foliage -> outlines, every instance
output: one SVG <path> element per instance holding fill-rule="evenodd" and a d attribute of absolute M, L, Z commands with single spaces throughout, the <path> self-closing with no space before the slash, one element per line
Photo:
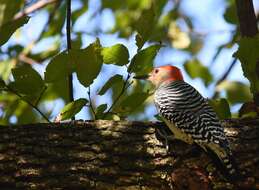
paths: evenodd
<path fill-rule="evenodd" d="M 72 49 L 67 51 L 65 42 L 66 1 L 53 2 L 41 8 L 48 17 L 46 24 L 42 28 L 33 26 L 33 31 L 39 32 L 38 37 L 25 43 L 20 43 L 14 40 L 20 36 L 29 35 L 24 28 L 32 24 L 35 17 L 40 11 L 33 14 L 16 16 L 25 9 L 37 2 L 35 1 L 17 0 L 14 4 L 6 0 L 0 0 L 0 108 L 0 124 L 37 122 L 54 118 L 58 115 L 54 108 L 59 101 L 67 105 L 59 111 L 59 120 L 69 119 L 79 113 L 83 107 L 87 107 L 87 116 L 99 119 L 118 119 L 131 118 L 149 119 L 154 115 L 145 115 L 145 110 L 149 109 L 151 92 L 152 87 L 147 83 L 133 80 L 132 76 L 146 74 L 152 70 L 157 54 L 168 51 L 180 52 L 189 56 L 180 63 L 187 75 L 192 79 L 201 79 L 205 87 L 215 92 L 214 100 L 209 101 L 221 120 L 222 119 L 231 117 L 231 106 L 252 100 L 252 92 L 259 92 L 258 76 L 254 71 L 258 70 L 256 63 L 258 59 L 259 40 L 258 36 L 251 38 L 241 38 L 237 28 L 238 21 L 234 1 L 226 0 L 226 8 L 223 15 L 226 22 L 234 26 L 234 31 L 231 31 L 229 41 L 219 46 L 211 60 L 212 66 L 225 50 L 231 48 L 238 42 L 239 47 L 234 56 L 240 60 L 245 77 L 250 80 L 251 93 L 247 84 L 242 82 L 224 80 L 217 84 L 215 73 L 224 75 L 223 71 L 215 71 L 205 61 L 201 60 L 199 56 L 206 42 L 206 34 L 200 34 L 195 27 L 195 18 L 182 9 L 183 1 L 153 0 L 129 0 L 122 2 L 118 0 L 100 0 L 101 4 L 95 11 L 91 10 L 90 1 L 76 0 L 72 2 L 76 4 L 71 16 L 72 26 Z M 79 99 L 69 103 L 68 77 L 71 73 L 74 77 L 74 85 L 78 79 L 80 84 L 74 88 L 74 92 L 88 92 L 89 97 L 85 99 L 86 93 L 81 93 Z M 113 27 L 105 30 L 100 19 L 109 10 L 114 19 Z M 109 45 L 103 46 L 106 41 L 103 36 L 111 37 L 115 35 L 118 42 L 109 41 Z M 134 39 L 134 48 L 125 44 Z M 81 20 L 87 20 L 82 26 L 78 27 Z M 86 14 L 90 14 L 89 18 L 85 19 Z M 224 63 L 227 67 L 230 63 Z"/>

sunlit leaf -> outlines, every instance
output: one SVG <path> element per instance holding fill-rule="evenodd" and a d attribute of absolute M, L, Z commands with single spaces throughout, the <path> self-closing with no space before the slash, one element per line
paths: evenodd
<path fill-rule="evenodd" d="M 113 64 L 122 66 L 123 65 L 127 64 L 129 60 L 129 53 L 127 48 L 122 44 L 117 44 L 110 47 L 104 47 L 102 50 L 101 55 L 102 53 L 104 63 L 109 64 Z"/>
<path fill-rule="evenodd" d="M 209 100 L 209 104 L 211 105 L 213 109 L 216 113 L 219 119 L 224 119 L 231 118 L 231 114 L 229 105 L 226 99 L 224 98 L 220 98 L 222 99 L 213 100 Z"/>
<path fill-rule="evenodd" d="M 0 37 L 1 35 L 0 42 L 0 46 L 1 46 L 6 43 L 15 31 L 19 28 L 25 24 L 29 21 L 29 17 L 22 17 L 18 19 L 10 22 L 8 22 L 0 27 Z"/>
<path fill-rule="evenodd" d="M 4 61 L 0 62 L 0 75 L 4 81 L 7 81 L 9 78 L 11 73 L 11 69 L 15 66 L 15 61 L 16 63 L 15 59 L 11 59 Z"/>
<path fill-rule="evenodd" d="M 184 67 L 189 76 L 194 79 L 195 78 L 201 78 L 207 87 L 213 80 L 213 77 L 209 70 L 206 66 L 202 65 L 202 64 L 199 60 L 195 59 L 188 61 L 184 63 Z"/>
<path fill-rule="evenodd" d="M 145 74 L 151 71 L 153 67 L 153 61 L 156 55 L 161 47 L 161 45 L 155 44 L 157 45 L 152 45 L 147 48 L 140 51 L 132 58 L 130 65 L 128 69 L 128 72 L 133 72 L 140 75 L 141 74 Z"/>
<path fill-rule="evenodd" d="M 75 64 L 76 73 L 80 83 L 86 87 L 93 83 L 94 79 L 97 77 L 101 70 L 102 66 L 102 62 L 103 62 L 101 54 L 101 46 L 99 40 L 97 39 L 95 43 L 90 44 L 87 48 L 80 50 L 75 50 L 70 52 L 70 55 Z"/>
<path fill-rule="evenodd" d="M 259 77 L 257 65 L 257 61 L 259 60 L 259 52 L 258 54 L 259 46 L 259 35 L 256 36 L 252 38 L 248 37 L 241 38 L 241 39 L 239 42 L 239 46 L 238 51 L 233 55 L 236 57 L 240 60 L 244 74 L 245 77 L 250 81 L 251 85 L 251 87 L 250 87 L 252 92 L 259 92 Z"/>
<path fill-rule="evenodd" d="M 69 57 L 67 53 L 66 52 L 62 52 L 54 57 L 49 63 L 46 68 L 45 75 L 45 81 L 49 83 L 54 82 L 58 80 L 63 80 L 68 77 L 68 75 L 72 73 L 72 61 L 69 61 Z"/>
<path fill-rule="evenodd" d="M 138 47 L 138 49 L 141 49 L 144 44 L 149 38 L 153 30 L 152 29 L 154 28 L 156 19 L 155 18 L 155 14 L 154 7 L 152 6 L 148 9 L 143 10 L 139 19 L 136 24 L 136 29 L 138 33 L 138 34 L 136 37 L 136 44 Z"/>
<path fill-rule="evenodd" d="M 27 65 L 25 65 L 12 69 L 12 73 L 14 80 L 14 82 L 10 83 L 10 87 L 19 92 L 23 94 L 28 94 L 28 95 L 32 94 L 36 94 L 39 92 L 41 92 L 45 85 L 41 77 L 38 72 L 34 70 L 31 66 Z"/>
<path fill-rule="evenodd" d="M 123 77 L 121 75 L 117 74 L 113 76 L 112 76 L 104 85 L 101 89 L 98 94 L 101 95 L 105 94 L 107 90 L 113 86 L 114 85 L 122 81 L 123 81 Z"/>
<path fill-rule="evenodd" d="M 216 88 L 217 91 L 220 91 L 225 90 L 226 92 L 227 97 L 228 101 L 232 104 L 240 103 L 250 101 L 252 98 L 252 96 L 249 90 L 249 89 L 248 85 L 245 84 L 240 82 L 234 81 L 223 81 L 223 82 L 219 84 Z"/>
<path fill-rule="evenodd" d="M 182 31 L 179 27 L 176 22 L 171 22 L 170 27 L 169 25 L 168 35 L 171 40 L 171 43 L 174 48 L 181 49 L 187 48 L 191 43 L 190 37 L 189 37 L 187 33 Z"/>
<path fill-rule="evenodd" d="M 70 119 L 71 118 L 77 114 L 77 113 L 81 111 L 81 109 L 85 106 L 88 101 L 87 99 L 81 98 L 79 99 L 78 99 L 74 101 L 69 103 L 62 109 L 60 113 L 61 119 L 62 120 Z"/>

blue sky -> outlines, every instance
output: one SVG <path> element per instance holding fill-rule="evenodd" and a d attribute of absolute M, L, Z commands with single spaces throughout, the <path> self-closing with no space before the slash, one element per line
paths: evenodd
<path fill-rule="evenodd" d="M 205 34 L 205 43 L 202 50 L 198 55 L 198 58 L 203 64 L 208 66 L 216 79 L 222 75 L 232 60 L 232 55 L 237 49 L 237 45 L 229 49 L 225 49 L 216 60 L 214 64 L 210 65 L 212 59 L 217 49 L 217 47 L 229 41 L 231 36 L 231 32 L 235 27 L 225 22 L 223 15 L 226 5 L 224 0 L 182 0 L 181 6 L 181 10 L 194 19 L 194 31 Z M 106 9 L 100 14 L 96 15 L 95 19 L 90 19 L 92 15 L 97 11 L 100 6 L 100 0 L 90 0 L 89 8 L 88 12 L 81 17 L 74 25 L 73 31 L 83 31 L 86 33 L 93 33 L 97 27 L 101 27 L 101 31 L 109 31 L 115 23 L 114 16 L 110 10 Z M 24 26 L 20 32 L 16 32 L 8 43 L 4 45 L 3 49 L 7 48 L 10 44 L 20 43 L 25 45 L 36 39 L 47 20 L 47 13 L 44 11 L 40 11 L 34 14 L 33 13 L 29 22 Z M 164 47 L 166 48 L 161 49 L 155 60 L 155 65 L 158 66 L 166 64 L 173 64 L 183 69 L 183 62 L 191 58 L 189 55 L 173 48 Z M 99 34 L 98 36 L 100 39 L 103 46 L 110 46 L 117 43 L 121 43 L 128 47 L 131 57 L 135 54 L 137 49 L 135 45 L 134 36 L 133 36 L 128 39 L 119 39 L 117 34 Z M 126 75 L 125 68 L 120 68 L 116 66 L 104 65 L 102 72 L 95 81 L 91 88 L 93 96 L 95 93 L 109 77 L 116 73 L 123 73 Z M 214 83 L 207 88 L 205 87 L 200 79 L 191 80 L 185 72 L 183 72 L 185 80 L 197 89 L 204 97 L 211 97 L 213 93 Z M 247 83 L 247 80 L 243 76 L 240 63 L 236 63 L 228 78 L 230 80 L 242 81 Z M 75 99 L 82 97 L 87 97 L 87 90 L 74 78 Z M 39 43 L 33 50 L 35 52 L 41 51 L 50 47 L 55 39 L 46 39 Z M 64 105 L 62 101 L 58 100 L 55 103 L 51 102 L 47 106 L 53 109 L 53 117 L 57 114 Z M 83 47 L 94 41 L 96 36 L 85 34 L 83 36 Z M 106 96 L 101 97 L 97 97 L 97 104 L 106 103 L 111 103 L 110 99 Z M 48 62 L 48 61 L 47 59 L 43 65 L 35 65 L 35 67 L 42 75 Z M 156 113 L 154 106 L 150 105 L 145 114 L 151 117 Z M 87 119 L 86 111 L 85 108 L 76 117 L 82 119 Z M 81 5 L 76 1 L 72 1 L 72 9 L 77 9 Z M 65 36 L 62 39 L 62 48 L 66 47 Z M 258 10 L 259 4 L 258 0 L 254 1 L 256 9 Z M 168 4 L 167 8 L 169 9 L 174 4 Z M 239 108 L 237 106 L 231 110 L 235 111 Z M 65 30 L 64 28 L 63 33 L 65 35 Z M 138 118 L 141 119 L 142 115 Z"/>

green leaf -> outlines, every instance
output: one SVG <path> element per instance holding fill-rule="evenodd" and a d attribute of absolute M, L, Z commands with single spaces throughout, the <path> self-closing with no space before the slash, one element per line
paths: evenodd
<path fill-rule="evenodd" d="M 216 113 L 219 119 L 224 119 L 231 118 L 231 114 L 230 109 L 228 102 L 225 98 L 220 98 L 222 99 L 213 100 L 209 100 L 209 104 L 211 105 L 213 109 Z"/>
<path fill-rule="evenodd" d="M 45 75 L 45 81 L 49 83 L 54 82 L 58 80 L 66 79 L 68 76 L 68 75 L 72 73 L 72 63 L 69 58 L 68 54 L 66 52 L 62 52 L 54 57 L 49 63 L 46 68 Z"/>
<path fill-rule="evenodd" d="M 44 33 L 42 37 L 44 38 L 47 37 L 51 37 L 57 35 L 61 35 L 62 33 L 62 29 L 63 29 L 66 18 L 66 3 L 61 3 L 61 5 L 58 10 L 57 8 L 56 10 L 55 6 L 53 6 L 55 13 L 52 19 L 52 21 L 48 26 L 48 30 L 45 32 Z"/>
<path fill-rule="evenodd" d="M 81 111 L 81 109 L 85 106 L 88 101 L 87 99 L 81 98 L 76 100 L 72 102 L 71 102 L 66 105 L 65 106 L 61 111 L 60 113 L 61 119 L 62 120 L 70 119 L 71 118 L 77 114 L 77 113 Z"/>
<path fill-rule="evenodd" d="M 131 112 L 138 108 L 149 96 L 150 94 L 148 92 L 145 92 L 141 93 L 134 93 L 128 96 L 122 101 L 118 107 L 117 106 L 115 112 Z"/>
<path fill-rule="evenodd" d="M 103 48 L 101 54 L 102 54 L 104 63 L 109 64 L 113 64 L 121 66 L 127 64 L 129 60 L 129 53 L 127 48 L 122 44 L 117 44 L 110 47 L 107 47 Z"/>
<path fill-rule="evenodd" d="M 86 87 L 93 83 L 94 79 L 97 77 L 101 70 L 102 66 L 102 62 L 103 62 L 101 54 L 101 46 L 98 38 L 95 43 L 90 44 L 87 48 L 80 50 L 74 50 L 69 53 L 69 54 L 74 61 L 75 63 L 75 67 L 77 76 L 80 83 Z"/>
<path fill-rule="evenodd" d="M 136 24 L 136 29 L 138 33 L 138 34 L 136 37 L 136 45 L 138 46 L 138 50 L 139 50 L 143 47 L 144 43 L 148 40 L 152 32 L 155 25 L 155 21 L 156 21 L 155 17 L 155 13 L 153 5 L 149 7 L 151 8 L 142 11 L 141 15 Z"/>
<path fill-rule="evenodd" d="M 11 88 L 12 88 L 20 93 L 28 95 L 36 94 L 40 92 L 41 92 L 45 85 L 41 77 L 38 72 L 34 70 L 31 66 L 27 65 L 25 65 L 12 69 L 12 74 L 14 78 L 14 82 L 13 82 L 9 84 Z"/>
<path fill-rule="evenodd" d="M 4 80 L 0 78 L 0 90 L 3 89 L 5 89 L 6 85 Z"/>
<path fill-rule="evenodd" d="M 1 76 L 3 80 L 7 81 L 9 79 L 11 72 L 12 68 L 15 66 L 16 62 L 16 60 L 14 59 L 11 59 L 7 60 L 0 62 L 0 76 Z"/>
<path fill-rule="evenodd" d="M 238 51 L 234 53 L 234 56 L 238 58 L 240 60 L 244 74 L 245 77 L 250 81 L 251 85 L 250 87 L 252 92 L 259 92 L 259 74 L 257 73 L 258 69 L 256 66 L 256 63 L 259 59 L 259 52 L 258 54 L 259 46 L 259 35 L 256 36 L 252 38 L 251 37 L 247 37 L 241 38 L 241 40 L 239 42 L 239 46 Z"/>
<path fill-rule="evenodd" d="M 104 112 L 107 108 L 107 104 L 102 104 L 97 107 L 96 115 L 96 119 L 103 119 L 104 113 Z"/>
<path fill-rule="evenodd" d="M 202 64 L 199 60 L 195 59 L 193 59 L 193 60 L 185 62 L 184 65 L 184 67 L 189 76 L 193 79 L 196 78 L 201 78 L 207 87 L 213 80 L 213 77 L 208 68 L 203 65 Z"/>
<path fill-rule="evenodd" d="M 237 24 L 238 22 L 237 12 L 235 3 L 234 3 L 230 5 L 226 8 L 224 15 L 225 20 L 230 23 L 233 24 Z"/>
<path fill-rule="evenodd" d="M 227 98 L 230 103 L 233 104 L 246 102 L 252 100 L 252 96 L 249 90 L 249 87 L 245 84 L 240 82 L 234 81 L 223 81 L 223 82 L 219 84 L 216 88 L 217 91 L 220 91 L 225 90 L 226 92 Z"/>
<path fill-rule="evenodd" d="M 148 73 L 152 70 L 153 66 L 153 60 L 161 47 L 161 45 L 155 44 L 157 45 L 152 45 L 147 48 L 140 51 L 133 57 L 129 66 L 128 71 L 128 72 L 132 73 L 133 72 L 137 75 L 147 74 Z"/>
<path fill-rule="evenodd" d="M 101 89 L 98 94 L 101 95 L 105 94 L 107 90 L 113 86 L 114 85 L 122 81 L 123 81 L 123 77 L 121 75 L 117 74 L 113 76 L 112 76 L 104 85 Z"/>
<path fill-rule="evenodd" d="M 15 3 L 10 3 L 10 0 L 0 0 L 0 27 L 2 26 L 13 19 L 15 15 L 23 5 L 24 4 L 24 0 L 16 0 Z"/>
<path fill-rule="evenodd" d="M 8 22 L 2 26 L 0 28 L 0 37 L 1 35 L 0 42 L 0 46 L 1 46 L 6 43 L 15 31 L 19 28 L 25 24 L 29 21 L 29 17 L 22 17 L 18 19 L 10 22 Z"/>
<path fill-rule="evenodd" d="M 67 103 L 69 102 L 68 85 L 68 80 L 66 79 L 62 79 L 64 80 L 53 81 L 55 82 L 50 83 L 47 85 L 47 89 L 44 94 L 42 98 L 42 100 L 52 101 L 59 98 L 63 99 L 65 103 Z"/>

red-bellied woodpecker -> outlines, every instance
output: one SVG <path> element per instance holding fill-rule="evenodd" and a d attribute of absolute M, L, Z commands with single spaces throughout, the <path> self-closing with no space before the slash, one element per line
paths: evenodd
<path fill-rule="evenodd" d="M 155 68 L 148 76 L 136 76 L 135 79 L 146 79 L 152 82 L 156 88 L 154 96 L 154 101 L 157 109 L 160 115 L 164 120 L 167 125 L 174 134 L 176 138 L 186 142 L 186 143 L 191 144 L 195 143 L 202 147 L 206 151 L 212 151 L 217 156 L 229 175 L 230 178 L 236 176 L 237 172 L 227 138 L 226 137 L 222 126 L 216 114 L 205 98 L 193 87 L 184 81 L 180 69 L 174 66 L 168 65 Z"/>

